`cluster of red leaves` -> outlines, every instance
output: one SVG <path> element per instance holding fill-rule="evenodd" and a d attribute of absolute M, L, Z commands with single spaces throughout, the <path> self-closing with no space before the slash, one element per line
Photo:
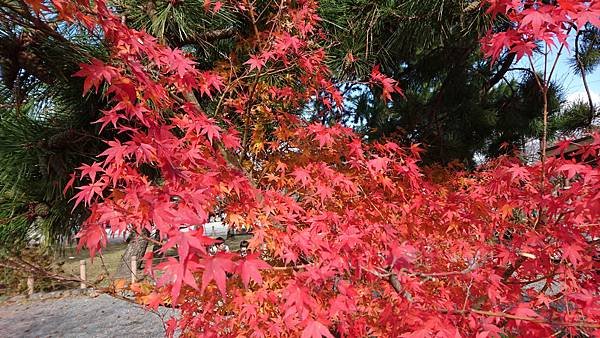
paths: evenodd
<path fill-rule="evenodd" d="M 535 0 L 487 0 L 482 2 L 486 8 L 486 12 L 494 17 L 501 16 L 508 21 L 502 29 L 490 31 L 482 40 L 482 48 L 485 54 L 493 59 L 497 59 L 502 52 L 507 49 L 517 54 L 517 60 L 526 55 L 531 57 L 538 42 L 542 41 L 551 48 L 560 45 L 567 45 L 567 36 L 571 30 L 583 29 L 587 23 L 596 26 L 600 26 L 600 2 L 585 0 L 562 0 L 546 2 Z"/>
<path fill-rule="evenodd" d="M 269 26 L 255 29 L 248 60 L 228 69 L 200 72 L 183 52 L 160 44 L 148 34 L 130 29 L 100 0 L 90 4 L 54 0 L 53 9 L 63 21 L 101 30 L 112 55 L 110 64 L 95 59 L 75 74 L 84 78 L 84 91 L 102 89 L 114 103 L 98 122 L 119 132 L 96 162 L 79 168 L 76 203 L 85 203 L 92 210 L 79 235 L 81 244 L 94 254 L 106 244 L 106 231 L 157 231 L 164 251 L 174 248 L 178 254 L 155 266 L 147 254 L 146 272 L 158 283 L 140 299 L 153 308 L 166 301 L 179 307 L 180 319 L 168 321 L 169 335 L 177 329 L 189 335 L 258 337 L 271 336 L 333 337 L 333 333 L 342 336 L 462 337 L 497 337 L 501 334 L 547 336 L 558 331 L 598 333 L 600 315 L 598 262 L 594 260 L 598 248 L 600 209 L 599 135 L 578 152 L 578 161 L 555 157 L 542 165 L 527 166 L 511 158 L 498 159 L 472 174 L 458 169 L 419 168 L 419 147 L 403 148 L 393 142 L 365 143 L 347 127 L 310 124 L 297 117 L 305 102 L 315 97 L 342 105 L 342 97 L 328 76 L 316 2 L 308 0 L 287 3 L 273 11 Z M 229 224 L 254 228 L 248 257 L 232 253 L 207 254 L 206 246 L 214 242 L 201 231 L 210 213 L 218 208 L 226 213 Z M 247 2 L 206 2 L 212 11 L 226 7 L 253 19 L 256 9 Z M 371 82 L 383 86 L 384 97 L 399 90 L 396 83 L 374 69 Z M 195 95 L 218 103 L 210 114 L 202 109 Z M 530 20 L 519 29 L 545 29 L 548 24 Z M 34 11 L 51 10 L 31 0 Z M 149 179 L 148 170 L 160 172 L 160 179 Z M 281 81 L 260 81 L 274 75 Z"/>

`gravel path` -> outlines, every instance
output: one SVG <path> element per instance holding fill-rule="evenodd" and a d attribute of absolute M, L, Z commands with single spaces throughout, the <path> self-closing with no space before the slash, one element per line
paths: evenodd
<path fill-rule="evenodd" d="M 0 304 L 0 336 L 5 337 L 164 337 L 162 322 L 159 316 L 145 310 L 134 304 L 105 295 L 101 295 L 95 298 L 83 296 L 10 304 Z M 168 309 L 160 309 L 167 321 L 174 312 Z"/>

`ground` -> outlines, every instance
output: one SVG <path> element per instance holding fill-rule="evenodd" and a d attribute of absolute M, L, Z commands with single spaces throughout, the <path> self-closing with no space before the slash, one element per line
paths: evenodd
<path fill-rule="evenodd" d="M 120 337 L 125 333 L 127 337 L 164 337 L 163 323 L 160 316 L 147 311 L 138 305 L 104 295 L 92 297 L 82 295 L 78 296 L 69 296 L 58 299 L 39 300 L 45 294 L 37 293 L 28 300 L 24 296 L 20 296 L 19 301 L 4 302 L 9 296 L 0 297 L 0 337 Z M 106 286 L 112 278 L 119 264 L 122 254 L 126 247 L 125 243 L 114 241 L 102 251 L 101 260 L 98 255 L 92 262 L 86 249 L 79 252 L 72 248 L 66 248 L 64 256 L 56 261 L 65 274 L 79 276 L 79 260 L 86 260 L 87 276 L 90 281 L 103 280 L 97 285 Z M 245 239 L 249 239 L 251 235 L 242 235 L 229 238 L 226 242 L 232 251 L 239 251 L 239 243 Z M 165 315 L 164 320 L 168 320 L 173 314 L 173 310 L 164 308 L 158 311 Z M 106 278 L 106 271 L 110 276 Z"/>
<path fill-rule="evenodd" d="M 0 335 L 4 337 L 121 337 L 125 335 L 129 337 L 164 337 L 163 325 L 160 315 L 151 313 L 137 305 L 105 295 L 101 295 L 95 298 L 85 296 L 71 297 L 39 301 L 27 301 L 22 303 L 0 304 Z M 167 321 L 173 314 L 173 310 L 163 308 L 158 311 Z"/>

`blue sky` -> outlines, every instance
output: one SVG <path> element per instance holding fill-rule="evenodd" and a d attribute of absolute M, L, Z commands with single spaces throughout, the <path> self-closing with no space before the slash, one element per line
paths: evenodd
<path fill-rule="evenodd" d="M 578 98 L 583 99 L 587 102 L 587 98 L 581 76 L 576 74 L 571 65 L 571 61 L 573 54 L 574 35 L 572 33 L 568 40 L 571 50 L 564 48 L 561 54 L 552 78 L 552 80 L 562 85 L 567 100 L 572 101 Z M 587 78 L 588 84 L 593 100 L 596 105 L 600 105 L 600 67 L 597 67 L 593 73 L 587 74 Z M 538 56 L 534 58 L 534 63 L 537 71 L 543 71 L 543 56 Z M 548 70 L 556 58 L 557 49 L 550 51 L 548 59 Z M 518 62 L 517 67 L 529 68 L 529 61 L 525 57 Z"/>
<path fill-rule="evenodd" d="M 585 95 L 585 89 L 580 75 L 577 75 L 573 70 L 569 61 L 572 57 L 572 55 L 562 55 L 557 66 L 553 79 L 562 85 L 568 100 L 572 100 L 575 96 Z M 597 67 L 593 73 L 587 75 L 588 86 L 592 95 L 593 100 L 596 104 L 600 104 L 600 69 Z"/>

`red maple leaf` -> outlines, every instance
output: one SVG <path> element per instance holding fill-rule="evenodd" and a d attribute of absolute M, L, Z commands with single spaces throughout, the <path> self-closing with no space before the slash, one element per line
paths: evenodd
<path fill-rule="evenodd" d="M 316 191 L 317 197 L 318 195 L 322 204 L 326 199 L 332 198 L 331 197 L 333 196 L 334 190 L 323 182 L 319 181 L 316 185 Z"/>
<path fill-rule="evenodd" d="M 258 284 L 262 284 L 262 278 L 259 270 L 266 269 L 270 267 L 270 265 L 260 259 L 260 254 L 256 253 L 248 255 L 239 261 L 237 266 L 236 271 L 241 277 L 243 284 L 247 288 L 251 278 L 253 280 Z"/>
<path fill-rule="evenodd" d="M 121 144 L 119 140 L 115 140 L 113 141 L 108 141 L 107 143 L 108 147 L 105 151 L 98 155 L 100 157 L 106 157 L 104 164 L 113 163 L 122 163 L 126 155 L 129 155 L 129 146 Z"/>
<path fill-rule="evenodd" d="M 149 295 L 142 297 L 142 299 L 143 303 L 153 310 L 157 310 L 159 306 L 163 303 L 163 298 L 159 293 L 155 292 L 151 292 Z"/>
<path fill-rule="evenodd" d="M 574 163 L 569 163 L 563 165 L 558 168 L 558 171 L 562 171 L 567 172 L 567 178 L 572 178 L 579 173 L 585 173 L 589 171 L 590 167 L 584 164 Z"/>
<path fill-rule="evenodd" d="M 163 51 L 162 62 L 167 65 L 180 77 L 184 77 L 189 72 L 193 70 L 196 63 L 189 58 L 185 57 L 180 49 L 165 48 Z"/>
<path fill-rule="evenodd" d="M 105 229 L 102 225 L 98 224 L 88 224 L 84 226 L 76 236 L 79 240 L 77 247 L 79 251 L 84 246 L 90 250 L 90 256 L 93 258 L 96 252 L 100 251 L 102 247 L 105 247 L 107 243 L 107 234 Z"/>
<path fill-rule="evenodd" d="M 202 292 L 213 279 L 215 281 L 219 290 L 224 298 L 226 295 L 226 272 L 234 272 L 235 265 L 232 260 L 233 254 L 229 253 L 220 252 L 213 256 L 208 256 L 200 260 L 200 264 L 203 268 L 201 290 Z"/>
<path fill-rule="evenodd" d="M 72 187 L 74 183 L 76 178 L 76 174 L 74 173 L 70 173 L 72 174 L 69 174 L 70 179 L 67 182 L 65 186 L 62 191 L 63 195 L 66 195 L 67 191 Z"/>
<path fill-rule="evenodd" d="M 117 68 L 105 64 L 100 60 L 96 59 L 92 59 L 91 64 L 80 64 L 80 70 L 72 75 L 75 77 L 81 77 L 85 78 L 84 82 L 83 93 L 87 93 L 91 87 L 95 88 L 97 93 L 100 84 L 104 81 L 110 83 L 114 77 L 119 76 L 119 72 Z"/>
<path fill-rule="evenodd" d="M 104 179 L 99 180 L 86 185 L 75 188 L 80 190 L 71 200 L 75 199 L 73 211 L 83 200 L 85 203 L 85 205 L 90 205 L 93 198 L 97 195 L 102 197 L 102 192 L 107 185 Z"/>
<path fill-rule="evenodd" d="M 220 133 L 222 129 L 218 126 L 213 123 L 211 122 L 213 121 L 208 120 L 208 121 L 202 124 L 201 127 L 201 135 L 206 135 L 206 136 L 211 144 L 212 144 L 214 139 L 220 139 Z"/>
<path fill-rule="evenodd" d="M 569 149 L 572 143 L 571 140 L 565 139 L 566 140 L 562 140 L 556 143 L 556 145 L 558 152 L 562 155 L 564 155 L 564 152 Z"/>
<path fill-rule="evenodd" d="M 181 231 L 178 229 L 171 229 L 168 234 L 170 239 L 161 247 L 160 251 L 164 253 L 169 249 L 177 245 L 179 257 L 187 258 L 191 248 L 194 248 L 206 255 L 206 246 L 216 243 L 215 240 L 205 236 L 202 236 L 200 232 L 196 230 L 186 231 Z"/>
<path fill-rule="evenodd" d="M 123 102 L 135 102 L 137 95 L 136 89 L 131 80 L 125 77 L 119 76 L 114 79 L 111 84 L 107 91 L 107 94 L 114 94 Z"/>
<path fill-rule="evenodd" d="M 577 266 L 577 265 L 582 259 L 582 257 L 580 253 L 581 252 L 583 248 L 580 246 L 576 244 L 565 244 L 562 248 L 562 257 L 570 262 L 573 266 Z"/>
<path fill-rule="evenodd" d="M 372 68 L 371 77 L 371 82 L 380 84 L 382 87 L 382 95 L 385 99 L 389 101 L 393 98 L 390 96 L 394 93 L 402 94 L 400 95 L 404 95 L 402 91 L 398 85 L 397 86 L 397 81 L 382 74 L 379 69 L 379 64 Z"/>
<path fill-rule="evenodd" d="M 596 27 L 600 27 L 600 9 L 594 10 L 593 8 L 589 8 L 589 9 L 579 12 L 576 16 L 576 24 L 579 29 L 583 29 L 585 27 L 586 23 L 590 23 L 591 25 Z"/>
<path fill-rule="evenodd" d="M 216 72 L 206 71 L 201 73 L 198 83 L 200 93 L 209 97 L 212 98 L 212 91 L 220 91 L 223 87 L 223 83 L 221 78 Z"/>
<path fill-rule="evenodd" d="M 42 10 L 48 10 L 48 8 L 44 3 L 43 5 L 44 0 L 26 0 L 25 2 L 31 6 L 31 7 L 38 16 Z"/>
<path fill-rule="evenodd" d="M 571 0 L 559 0 L 557 1 L 561 9 L 571 12 L 574 12 L 578 10 L 579 8 L 579 3 L 575 1 Z"/>
<path fill-rule="evenodd" d="M 530 176 L 529 171 L 526 166 L 522 166 L 518 164 L 513 164 L 509 169 L 508 167 L 507 172 L 510 173 L 511 179 L 513 181 L 519 180 L 520 181 L 529 181 Z"/>
<path fill-rule="evenodd" d="M 157 284 L 160 286 L 171 284 L 172 285 L 171 294 L 173 303 L 176 303 L 182 287 L 184 283 L 197 290 L 197 284 L 192 271 L 196 270 L 199 266 L 198 264 L 190 260 L 182 259 L 178 260 L 172 257 L 168 257 L 166 261 L 157 265 L 156 268 L 164 271 L 163 275 L 158 279 Z"/>
<path fill-rule="evenodd" d="M 330 338 L 335 338 L 331 333 L 327 327 L 320 322 L 315 320 L 311 320 L 304 329 L 301 334 L 301 338 L 321 338 L 325 337 Z"/>
<path fill-rule="evenodd" d="M 534 32 L 540 32 L 543 25 L 553 23 L 554 21 L 553 17 L 550 15 L 549 11 L 551 11 L 552 6 L 545 6 L 539 3 L 537 8 L 528 8 L 522 12 L 523 16 L 521 23 L 521 27 L 529 25 L 533 28 Z"/>
<path fill-rule="evenodd" d="M 292 176 L 294 176 L 294 180 L 302 184 L 302 186 L 306 186 L 312 179 L 310 176 L 310 172 L 303 168 L 295 168 L 293 172 L 292 171 Z"/>
<path fill-rule="evenodd" d="M 537 46 L 534 41 L 518 41 L 511 47 L 511 51 L 515 52 L 517 56 L 517 61 L 519 61 L 524 55 L 531 56 L 532 56 L 534 49 L 538 47 Z"/>
<path fill-rule="evenodd" d="M 244 64 L 246 64 L 250 66 L 249 70 L 251 71 L 254 69 L 260 70 L 264 65 L 265 67 L 266 62 L 264 59 L 259 56 L 253 55 L 255 56 L 251 56 Z"/>
<path fill-rule="evenodd" d="M 376 157 L 375 159 L 369 160 L 367 166 L 368 164 L 369 170 L 370 170 L 374 172 L 380 172 L 385 170 L 387 166 L 390 161 L 390 159 L 386 157 Z"/>
<path fill-rule="evenodd" d="M 325 129 L 321 131 L 316 133 L 315 133 L 314 137 L 319 143 L 319 148 L 322 148 L 326 146 L 331 147 L 333 144 L 333 138 L 331 134 L 326 130 Z"/>
<path fill-rule="evenodd" d="M 390 252 L 391 256 L 388 261 L 392 267 L 398 268 L 403 268 L 407 267 L 414 262 L 417 258 L 418 252 L 416 248 L 411 245 L 405 243 L 399 244 L 401 245 L 396 244 L 392 245 Z"/>
<path fill-rule="evenodd" d="M 77 168 L 81 171 L 81 178 L 83 178 L 87 175 L 89 176 L 92 182 L 95 182 L 97 173 L 99 172 L 103 172 L 103 169 L 98 162 L 95 162 L 91 165 L 85 164 Z"/>
<path fill-rule="evenodd" d="M 221 140 L 226 148 L 236 150 L 234 149 L 239 149 L 241 145 L 241 141 L 239 137 L 239 133 L 234 128 L 230 128 L 227 132 L 221 135 Z"/>
<path fill-rule="evenodd" d="M 515 316 L 517 316 L 525 318 L 538 318 L 539 314 L 532 309 L 530 308 L 531 304 L 527 303 L 520 303 L 518 306 L 511 311 Z M 517 319 L 516 322 L 517 325 L 520 325 L 523 320 L 521 319 Z"/>

